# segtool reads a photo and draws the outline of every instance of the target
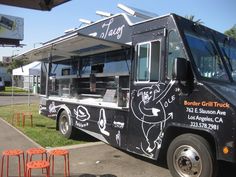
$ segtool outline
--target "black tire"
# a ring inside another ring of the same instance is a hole
[[[58,122],[58,125],[60,133],[66,138],[69,139],[73,137],[73,128],[69,123],[70,119],[69,121],[69,117],[66,111],[65,110],[61,112]]]
[[[173,177],[215,177],[217,172],[216,167],[216,161],[211,150],[211,148],[208,142],[203,137],[193,134],[184,134],[175,138],[171,143],[168,149],[167,156],[167,161],[168,167]]]

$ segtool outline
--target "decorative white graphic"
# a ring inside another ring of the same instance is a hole
[[[123,122],[119,122],[113,121],[113,125],[115,129],[116,128],[123,129],[124,127],[124,123]]]
[[[107,119],[106,118],[105,110],[103,108],[101,109],[100,110],[99,118],[98,122],[98,126],[102,134],[107,135],[105,136],[110,136],[110,133],[107,131],[106,130]]]
[[[77,110],[74,109],[74,114],[76,115],[76,119],[81,121],[84,122],[90,119],[90,115],[86,107],[79,105],[77,108]]]
[[[56,106],[54,101],[52,101],[52,102],[49,106],[49,113],[55,113],[58,111],[56,110],[57,108],[66,107],[67,108],[66,111],[69,110],[68,107],[65,106],[65,104],[58,105]]]
[[[54,100],[49,106],[49,113],[56,113],[56,108]]]
[[[160,149],[162,143],[162,139],[164,135],[163,131],[167,120],[169,119],[173,119],[173,112],[166,113],[166,109],[175,99],[175,95],[168,96],[170,98],[166,98],[168,93],[172,87],[175,81],[171,81],[167,86],[165,83],[160,82],[150,87],[145,87],[136,91],[135,89],[132,93],[131,104],[131,108],[134,115],[141,122],[141,126],[143,133],[145,137],[145,142],[141,142],[141,148],[145,155],[152,157],[155,149]],[[165,99],[163,102],[163,97]]]
[[[119,146],[121,146],[121,134],[119,130],[118,133],[116,135],[116,141]]]
[[[100,38],[106,39],[108,37],[116,36],[117,39],[120,39],[122,37],[123,31],[123,30],[125,26],[124,24],[120,26],[115,28],[111,28],[111,24],[115,21],[113,20],[115,19],[111,18],[108,23],[104,23],[102,26],[102,27],[105,31],[101,33]]]
[[[39,108],[39,114],[44,110],[48,109],[44,106],[40,105]]]

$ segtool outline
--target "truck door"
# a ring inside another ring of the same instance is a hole
[[[130,112],[128,130],[128,136],[127,147],[129,151],[152,158],[156,158],[157,153],[161,146],[165,126],[167,121],[172,118],[173,114],[170,109],[171,105],[175,98],[174,94],[170,93],[172,92],[173,81],[166,83],[163,78],[164,73],[165,45],[165,29],[161,29],[145,33],[139,34],[133,36],[133,43],[135,46],[135,58],[133,61],[133,78],[131,83]]]

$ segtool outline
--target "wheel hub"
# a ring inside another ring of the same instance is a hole
[[[66,118],[64,117],[62,117],[60,124],[62,134],[66,134],[68,130],[68,122]]]
[[[174,158],[174,163],[177,173],[182,177],[199,177],[201,173],[202,169],[202,162],[200,157],[198,153],[195,149],[190,146],[186,145],[180,147],[175,151]]]
[[[191,161],[188,157],[182,156],[184,157],[180,157],[178,161],[178,164],[181,170],[187,173],[192,169],[192,165]]]

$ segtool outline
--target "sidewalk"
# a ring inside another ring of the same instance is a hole
[[[3,150],[12,149],[18,149],[25,150],[29,148],[35,147],[39,147],[41,146],[37,144],[25,136],[19,131],[13,127],[5,121],[4,120],[0,118],[0,156],[2,159],[2,152]],[[15,170],[18,166],[17,158],[13,157],[15,158],[10,158],[10,162],[9,175],[13,177],[12,175],[18,175],[17,170]],[[5,157],[4,169],[6,169],[6,159]]]
[[[156,177],[156,174],[160,174],[160,177],[171,177],[169,173],[166,169],[159,167],[155,165],[135,158],[112,147],[101,142],[94,142],[80,145],[76,145],[61,147],[64,149],[68,149],[70,153],[70,167],[71,177]],[[2,154],[2,151],[8,149],[14,149],[16,148],[24,150],[34,147],[41,147],[23,134],[6,122],[0,118],[0,154]],[[59,157],[55,157],[55,172],[54,177],[63,177],[64,167],[64,160]],[[10,177],[15,177],[19,175],[16,169],[18,165],[17,160],[13,159],[15,160],[10,160]],[[32,173],[33,175],[38,177],[45,176],[41,174],[41,170],[34,170]]]

